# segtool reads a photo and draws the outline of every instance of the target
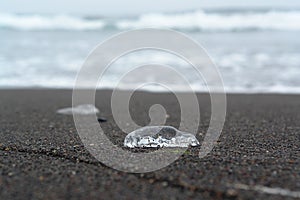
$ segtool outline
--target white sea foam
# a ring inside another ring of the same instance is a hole
[[[217,54],[213,56],[215,62],[219,68],[224,81],[225,91],[231,93],[300,93],[300,83],[299,79],[300,73],[299,67],[300,63],[300,55],[297,53],[272,54],[265,52],[249,53],[235,52]],[[1,66],[4,66],[0,73],[0,87],[35,87],[58,88],[73,88],[77,70],[79,70],[84,60],[74,57],[65,57],[52,59],[50,64],[48,59],[44,60],[42,57],[34,56],[21,59],[9,60],[5,57],[0,60]],[[190,81],[193,90],[201,92],[208,92],[205,82],[197,76],[196,76],[190,65],[178,58],[159,52],[153,53],[148,52],[145,54],[134,54],[130,57],[125,57],[117,62],[106,72],[108,73],[97,87],[113,89],[125,70],[131,67],[146,63],[153,61],[156,63],[167,64],[174,67]],[[173,86],[179,91],[183,91],[186,89],[176,80],[172,80],[172,77],[166,77]],[[165,89],[157,85],[149,85],[145,87],[140,90],[161,91],[165,91]],[[119,89],[132,89],[133,87],[131,82],[124,82]],[[157,82],[165,77],[161,75],[150,77],[152,82]],[[143,76],[138,76],[134,81],[143,84],[147,77]],[[83,88],[90,86],[88,76],[87,81]],[[4,67],[6,66],[14,66],[12,67]]]
[[[117,23],[117,27],[124,29],[134,28],[151,27],[169,28],[184,29],[194,29],[214,31],[229,31],[240,30],[259,29],[266,30],[264,29],[279,30],[300,30],[300,23],[296,23],[300,20],[300,11],[272,11],[260,13],[261,12],[233,13],[208,13],[200,10],[200,11],[186,13],[180,14],[146,14],[141,16],[137,19],[128,20],[123,20]]]
[[[97,30],[107,28],[114,28],[124,30],[135,28],[153,27],[160,28],[171,28],[183,30],[218,31],[226,31],[247,30],[251,29],[260,30],[300,30],[300,17],[300,11],[270,11],[260,12],[256,11],[238,12],[206,12],[201,10],[191,12],[170,14],[159,13],[145,14],[132,18],[126,17],[110,19],[106,18],[93,18],[81,16],[65,15],[45,15],[29,14],[25,15],[11,14],[0,14],[0,28],[5,28],[19,30],[76,30],[80,31],[87,30]]]
[[[105,25],[103,21],[98,19],[99,20],[89,20],[79,17],[64,15],[44,16],[46,15],[26,15],[6,14],[0,14],[0,28],[5,28],[21,30],[90,30],[101,29]]]

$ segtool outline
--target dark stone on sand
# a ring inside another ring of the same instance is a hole
[[[107,122],[107,119],[103,117],[98,117],[97,121],[98,119],[98,122],[102,123],[100,122]]]

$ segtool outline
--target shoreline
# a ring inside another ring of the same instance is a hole
[[[73,91],[73,88],[69,88],[41,87],[23,87],[25,88],[19,87],[0,87],[0,92],[3,91],[64,91],[68,92]],[[300,96],[300,92],[289,92],[267,92],[269,91],[261,92],[256,92],[252,91],[254,92],[223,92],[227,95],[268,95],[272,95],[293,96]],[[165,94],[169,94],[172,92],[148,90],[139,89],[134,92],[145,93],[150,93]],[[113,91],[113,89],[107,88],[97,88],[96,91],[99,92],[103,91],[105,92],[109,92]],[[195,90],[194,93],[200,95],[202,94],[205,95],[210,93],[206,91],[199,91]],[[128,89],[118,89],[118,90],[124,92],[128,92],[132,90]],[[178,90],[174,92],[183,93],[190,93],[185,91]],[[91,90],[88,88],[83,88],[80,90]],[[221,92],[209,92],[214,94],[218,94]]]

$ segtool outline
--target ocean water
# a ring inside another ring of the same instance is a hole
[[[226,92],[258,93],[300,93],[300,10],[253,10],[200,10],[178,13],[156,13],[137,16],[108,17],[102,16],[56,15],[24,14],[0,13],[0,88],[30,88],[35,87],[58,88],[72,88],[78,71],[91,51],[97,45],[113,35],[122,31],[147,27],[165,28],[177,30],[182,32],[198,42],[206,49],[209,55],[218,67],[223,79]],[[195,74],[191,66],[179,58],[164,52],[145,50],[121,57],[109,69],[98,88],[113,88],[126,69],[142,64],[153,63],[167,64],[173,66],[183,74],[190,82],[195,91],[206,91],[205,82]],[[142,75],[133,80],[142,83],[145,79],[154,81],[158,78],[171,78],[167,77],[146,77]],[[147,88],[156,91],[160,91],[159,85]],[[173,80],[179,91],[181,83]],[[130,83],[124,86],[130,89]]]

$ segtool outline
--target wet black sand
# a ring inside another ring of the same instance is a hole
[[[210,154],[201,160],[197,156],[197,148],[189,149],[179,160],[167,167],[155,172],[143,174],[129,174],[111,169],[96,161],[83,147],[76,132],[72,117],[55,114],[56,109],[71,106],[71,91],[63,90],[1,90],[0,96],[0,199],[153,199],[265,199],[281,199],[292,198],[293,195],[268,194],[268,192],[256,191],[255,186],[263,186],[271,188],[279,188],[296,192],[300,190],[300,96],[294,95],[228,95],[228,111],[225,126],[218,143]],[[180,112],[179,106],[173,95],[164,94],[136,93],[133,97],[131,103],[131,113],[134,120],[141,125],[146,125],[149,121],[147,110],[152,104],[158,103],[163,104],[170,116],[167,121],[168,125],[179,126]],[[100,124],[114,143],[121,145],[125,136],[116,126],[111,115],[110,104],[110,91],[102,91],[97,93],[96,105],[101,109],[101,115],[108,120]],[[210,102],[207,94],[199,94],[202,121],[198,131],[204,133],[208,126],[210,114]],[[248,185],[243,190],[241,184]]]

